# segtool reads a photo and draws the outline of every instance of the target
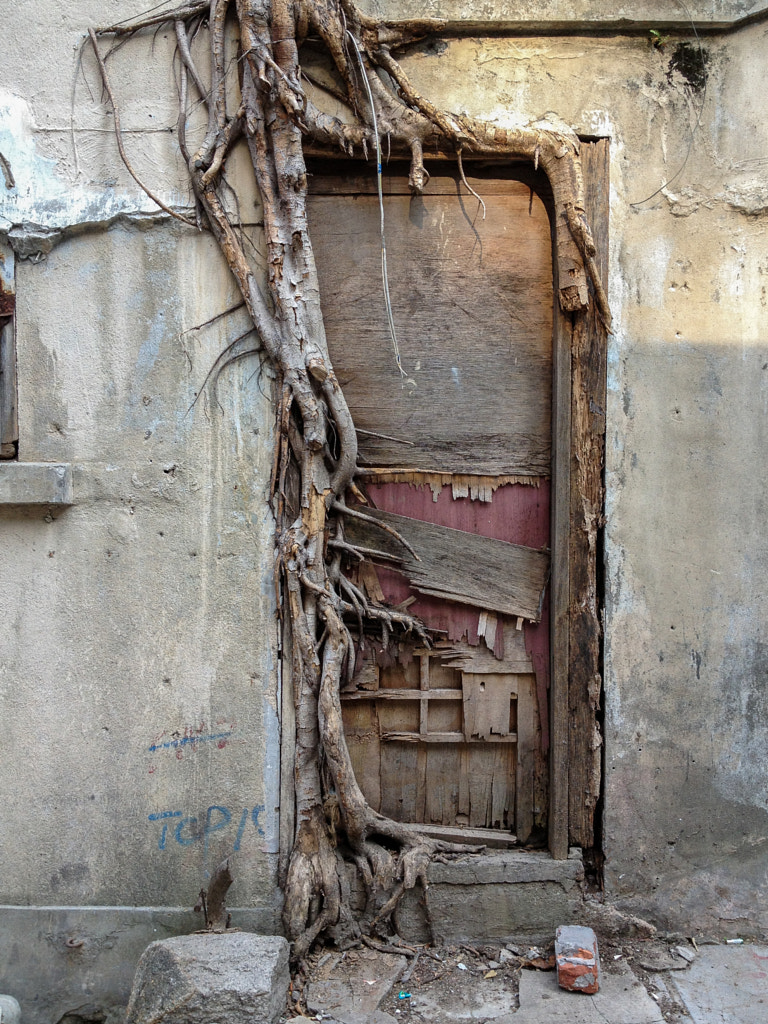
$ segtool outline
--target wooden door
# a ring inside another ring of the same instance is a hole
[[[553,292],[550,225],[544,202],[528,183],[490,173],[469,179],[486,204],[485,219],[455,173],[445,167],[434,172],[423,197],[411,198],[402,168],[386,176],[384,206],[389,285],[399,353],[389,333],[381,280],[380,212],[375,180],[368,167],[343,178],[318,173],[311,178],[310,221],[330,353],[357,426],[368,511],[397,527],[421,557],[395,564],[403,549],[369,524],[350,521],[349,540],[381,553],[352,568],[370,600],[414,611],[441,638],[432,649],[383,637],[365,639],[352,686],[342,694],[347,740],[358,780],[371,806],[398,820],[424,824],[436,831],[505,843],[528,840],[546,829],[547,789],[549,636],[546,592],[549,570]]]

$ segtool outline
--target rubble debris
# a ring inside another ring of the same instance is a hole
[[[312,1014],[323,1013],[331,1015],[334,1019],[350,1024],[358,1019],[372,1021],[381,1001],[402,975],[407,965],[406,958],[394,951],[387,953],[366,949],[348,953],[344,959],[333,958],[319,977],[311,978],[307,990],[306,999],[307,1011]],[[343,962],[344,970],[338,969]]]
[[[600,983],[600,966],[597,939],[593,930],[583,926],[568,925],[558,927],[555,942],[555,956],[559,986],[567,990],[592,995],[599,991]]]
[[[677,955],[690,964],[695,960],[696,954],[692,949],[679,945],[672,948],[671,952]]]

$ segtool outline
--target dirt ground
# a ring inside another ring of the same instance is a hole
[[[295,976],[285,1020],[309,1019],[346,1024],[386,1024],[390,1021],[408,1021],[414,1024],[481,1024],[507,1024],[518,1007],[519,978],[523,970],[554,970],[554,946],[540,947],[497,943],[474,947],[466,945],[449,947],[382,945],[376,951],[366,947],[340,952],[321,949],[306,959],[303,971]],[[661,1010],[664,1019],[672,1024],[689,1019],[664,977],[667,971],[687,970],[698,952],[695,940],[676,937],[665,939],[603,939],[598,942],[603,973],[617,973],[624,965],[629,966]]]

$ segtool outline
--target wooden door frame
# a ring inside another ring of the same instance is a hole
[[[560,307],[556,247],[559,234],[568,231],[566,223],[557,224],[550,197],[542,195],[550,217],[553,251],[553,351],[551,537],[550,656],[550,717],[548,847],[552,859],[567,859],[570,846],[595,847],[595,813],[602,786],[602,745],[600,711],[602,692],[602,597],[599,580],[604,514],[604,485],[606,370],[606,331],[593,300],[584,312],[564,313]],[[281,681],[280,879],[284,879],[293,839],[295,817],[293,795],[295,724],[290,661],[282,652],[291,650],[288,617],[284,620],[279,659]],[[597,246],[596,259],[603,283],[607,284],[609,192],[609,139],[582,140],[581,157],[585,190],[585,212]],[[515,171],[534,188],[534,180],[527,165],[515,165]],[[344,174],[345,161],[333,153],[334,174]],[[510,170],[510,161],[493,160],[500,170]],[[329,154],[323,150],[315,154],[326,162]]]
[[[600,712],[602,696],[602,598],[599,571],[602,554],[602,528],[604,520],[604,483],[607,332],[593,301],[585,312],[563,313],[555,298],[553,353],[552,569],[551,610],[551,695],[549,847],[553,859],[566,859],[571,845],[587,849],[597,845],[595,814],[602,788],[602,726]],[[609,139],[582,140],[581,157],[585,191],[585,211],[597,248],[596,260],[603,284],[607,286],[609,198]],[[567,226],[553,224],[553,245],[558,231],[567,231]],[[557,263],[554,259],[555,297],[558,296]]]

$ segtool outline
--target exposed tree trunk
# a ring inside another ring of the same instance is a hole
[[[591,278],[600,313],[607,324],[610,315],[594,262],[594,247],[584,215],[578,141],[572,133],[543,124],[511,131],[440,111],[415,92],[392,52],[440,28],[440,22],[381,23],[361,16],[350,0],[214,0],[193,3],[128,25],[102,29],[90,38],[98,55],[97,35],[123,36],[163,22],[174,23],[181,66],[179,144],[187,164],[201,220],[206,221],[237,280],[261,344],[278,374],[278,438],[273,479],[283,614],[289,617],[296,724],[295,789],[297,830],[286,883],[284,923],[298,958],[324,933],[342,942],[387,924],[403,892],[420,881],[426,886],[426,866],[434,854],[469,851],[420,834],[371,810],[355,780],[342,725],[339,687],[354,668],[356,649],[347,621],[377,625],[386,639],[394,629],[429,640],[421,623],[407,614],[372,605],[344,575],[346,498],[358,469],[355,428],[327,351],[315,266],[307,224],[303,140],[367,154],[385,134],[393,150],[410,154],[412,190],[421,192],[428,177],[422,153],[506,155],[542,166],[553,187],[561,306],[583,316]],[[267,296],[222,200],[222,175],[234,146],[244,135],[263,205],[268,271]],[[358,115],[348,124],[317,109],[302,90],[299,45],[306,34],[322,39],[338,76],[333,95],[341,95]],[[357,864],[370,894],[365,914],[356,921],[346,901],[342,877],[345,858]],[[190,154],[185,131],[187,105],[194,90],[208,108],[208,126],[202,146]],[[227,38],[237,22],[241,97],[236,111],[226,110]],[[204,20],[209,27],[211,63],[210,81],[204,83],[190,52],[190,38]],[[299,482],[298,507],[286,499],[284,486],[292,465]],[[108,89],[106,65],[98,58]]]

